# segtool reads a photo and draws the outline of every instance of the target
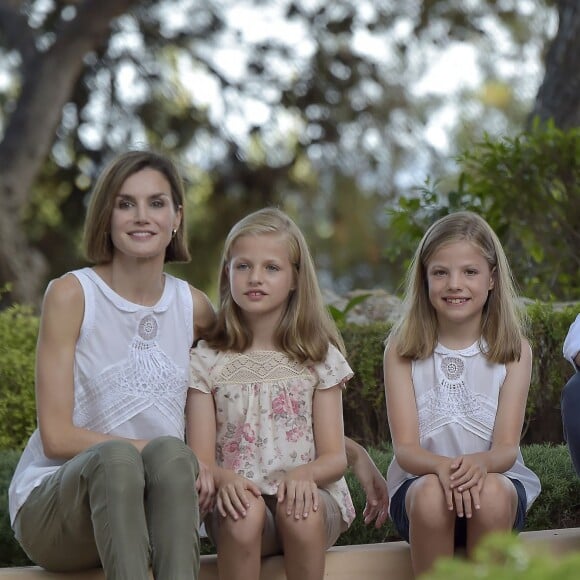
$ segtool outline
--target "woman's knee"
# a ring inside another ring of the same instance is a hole
[[[580,372],[576,372],[568,381],[562,390],[561,397],[561,408],[563,421],[566,422],[568,418],[571,419],[567,422],[572,426],[577,425],[580,414]]]
[[[106,496],[130,494],[142,491],[144,484],[144,470],[141,456],[137,448],[126,440],[111,440],[96,445],[89,450],[90,457],[83,469],[82,474],[92,488],[106,490]]]
[[[184,485],[190,490],[199,473],[199,466],[197,458],[191,449],[181,440],[175,437],[163,436],[151,440],[142,451],[142,459],[146,472],[149,481],[159,482],[164,481],[177,486]]]

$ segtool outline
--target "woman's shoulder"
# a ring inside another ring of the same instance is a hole
[[[82,304],[84,300],[83,288],[79,279],[74,273],[70,272],[50,281],[46,289],[44,303],[46,307],[47,302],[52,305],[74,306],[78,304]]]

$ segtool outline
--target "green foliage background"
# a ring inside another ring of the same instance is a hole
[[[28,307],[15,305],[0,312],[0,375],[0,449],[22,449],[35,426],[36,420],[34,385],[34,370],[35,350],[39,319]]]
[[[580,300],[580,168],[580,127],[564,131],[549,123],[542,125],[536,123],[530,131],[511,137],[494,138],[487,136],[480,142],[466,149],[456,158],[460,171],[455,188],[440,192],[439,183],[428,181],[417,196],[399,198],[397,207],[388,211],[389,219],[387,255],[390,262],[401,266],[401,277],[421,237],[429,225],[442,216],[460,210],[472,210],[483,216],[490,224],[502,242],[522,294],[530,299],[571,301]]]
[[[548,578],[555,580],[577,580],[580,567],[580,553],[574,552],[556,557],[535,546],[526,546],[515,535],[502,533],[488,535],[477,549],[473,561],[465,561],[461,559],[443,559],[437,562],[433,571],[423,576],[423,580],[464,580],[470,578],[501,580],[515,580],[519,579],[534,580],[544,580]]]

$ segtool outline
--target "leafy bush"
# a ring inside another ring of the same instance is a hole
[[[341,332],[346,345],[348,360],[355,374],[348,384],[343,396],[344,422],[347,435],[366,445],[380,446],[382,442],[390,440],[390,435],[388,427],[383,382],[383,360],[384,342],[388,329],[388,325],[376,323],[368,326],[348,325],[341,327]]]
[[[562,432],[559,401],[562,388],[572,373],[571,365],[562,358],[561,348],[565,335],[579,308],[571,306],[557,311],[549,304],[535,303],[528,306],[530,321],[530,337],[534,352],[534,367],[524,427],[523,443],[547,442],[562,443]],[[34,375],[35,345],[39,319],[27,308],[15,306],[0,312],[0,334],[3,338],[0,347],[0,449],[22,449],[35,426]],[[389,324],[376,323],[368,325],[339,324],[346,344],[349,361],[355,373],[344,394],[344,416],[346,434],[367,446],[379,446],[390,440],[384,396],[383,375],[383,345],[389,329]]]
[[[526,297],[543,300],[580,300],[580,270],[578,266],[578,251],[580,241],[580,127],[563,131],[548,123],[511,138],[486,138],[468,149],[457,158],[460,172],[456,188],[447,192],[438,192],[436,183],[428,181],[418,197],[400,198],[397,207],[389,213],[390,220],[389,237],[397,243],[387,244],[387,256],[394,265],[400,267],[402,274],[422,235],[429,225],[441,216],[463,209],[472,210],[486,218],[503,243],[515,276]]]
[[[8,508],[8,489],[12,476],[20,455],[19,451],[4,450],[0,452],[0,567],[24,566],[30,565],[30,561],[25,554],[18,543],[14,538],[10,523]]]
[[[472,562],[456,558],[447,558],[439,560],[436,564],[433,571],[421,576],[425,580],[464,580],[470,578],[497,580],[544,580],[548,578],[552,580],[577,580],[580,567],[580,553],[573,553],[560,555],[556,558],[545,551],[539,550],[535,547],[525,546],[523,542],[512,534],[495,533],[484,539],[476,551]]]
[[[541,494],[527,514],[525,530],[556,529],[580,526],[580,482],[573,468],[568,450],[565,445],[534,444],[522,446],[522,454],[526,465],[538,475],[542,485]]]
[[[557,443],[563,442],[560,408],[560,393],[573,371],[571,365],[562,357],[562,345],[567,332],[578,311],[579,306],[570,306],[557,311],[551,304],[533,303],[526,308],[529,318],[529,335],[534,353],[533,371],[528,400],[522,440],[525,444],[546,442]],[[369,326],[345,325],[340,328],[346,344],[348,357],[355,374],[346,389],[343,398],[345,429],[347,435],[367,446],[379,446],[390,439],[384,395],[383,372],[383,345],[389,329],[389,325],[376,323]]]
[[[16,305],[0,312],[0,335],[2,339],[0,346],[0,449],[22,449],[36,425],[34,383],[34,369],[35,351],[38,328],[38,319],[28,307]]]

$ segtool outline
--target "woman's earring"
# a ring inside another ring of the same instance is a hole
[[[174,238],[177,232],[177,229],[174,228],[172,231],[172,238]]]

